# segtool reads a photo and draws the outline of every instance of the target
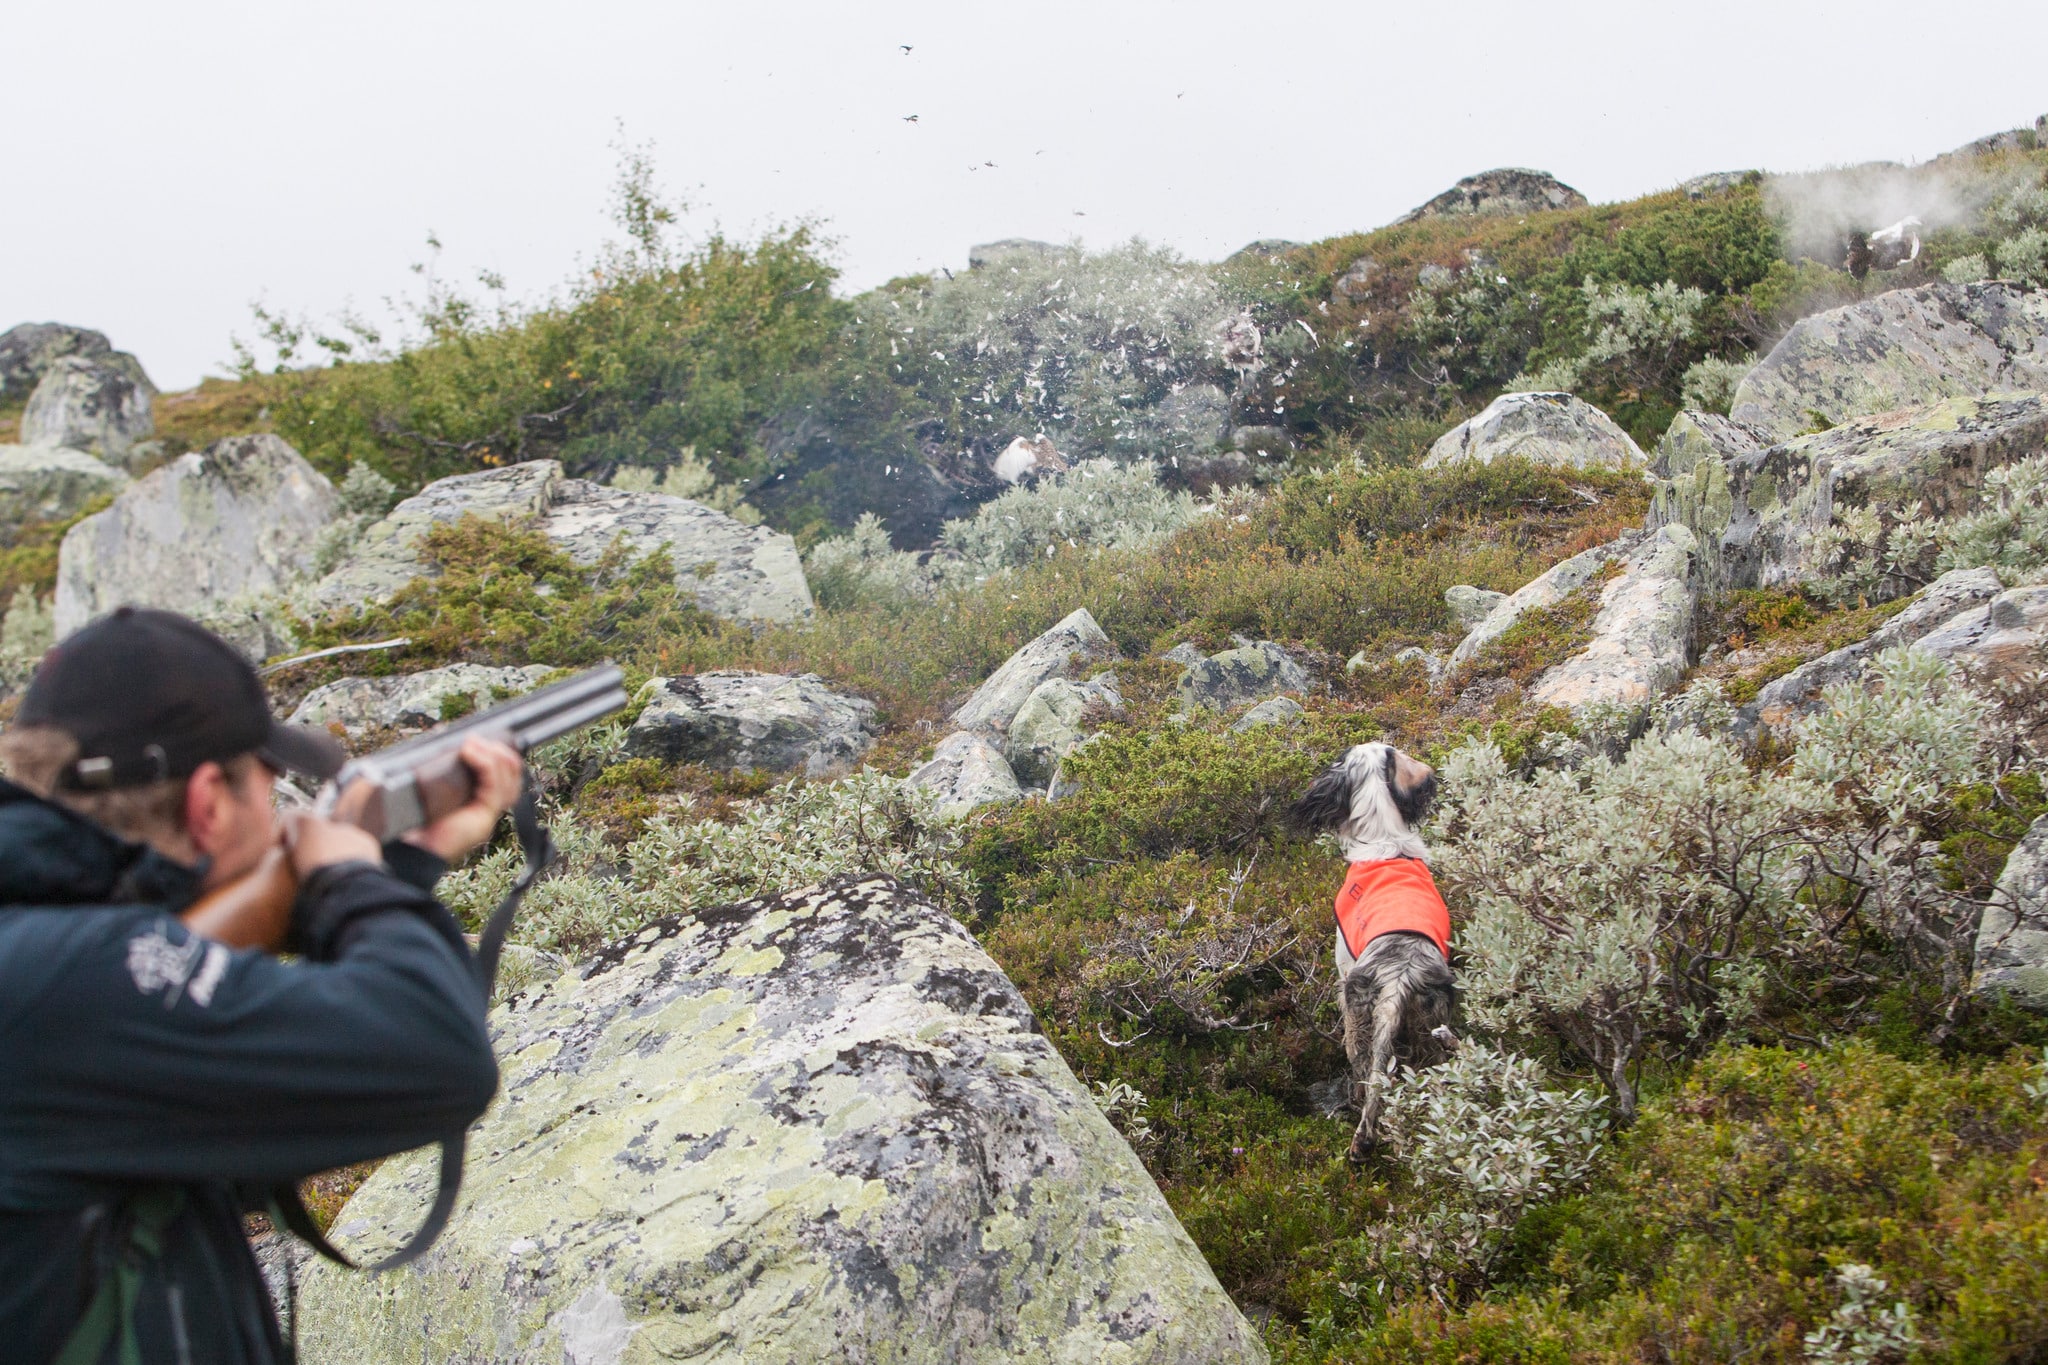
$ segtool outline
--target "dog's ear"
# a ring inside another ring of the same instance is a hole
[[[1397,782],[1390,782],[1388,788],[1397,812],[1411,831],[1417,829],[1428,813],[1438,795],[1438,782],[1435,774],[1432,770],[1419,782],[1405,789]]]
[[[1290,815],[1297,828],[1314,831],[1333,829],[1350,817],[1353,797],[1352,779],[1343,760],[1339,760],[1319,775],[1300,799],[1291,807]]]

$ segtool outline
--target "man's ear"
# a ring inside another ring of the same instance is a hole
[[[186,781],[184,812],[185,833],[192,845],[201,853],[210,856],[218,851],[232,816],[232,808],[237,795],[229,775],[218,762],[208,761],[200,765]]]

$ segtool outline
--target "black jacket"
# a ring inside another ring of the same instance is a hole
[[[404,845],[386,849],[390,868],[354,863],[309,878],[293,914],[301,961],[288,964],[256,951],[233,951],[187,934],[174,915],[195,896],[195,873],[0,781],[0,1359],[37,1365],[54,1358],[81,1315],[91,1288],[95,1227],[134,1192],[171,1183],[184,1189],[184,1210],[170,1226],[162,1259],[147,1270],[135,1312],[144,1361],[166,1365],[267,1365],[283,1356],[268,1298],[240,1228],[243,1210],[263,1208],[263,1189],[331,1168],[427,1144],[475,1120],[497,1088],[482,984],[456,924],[429,894],[440,862]]]

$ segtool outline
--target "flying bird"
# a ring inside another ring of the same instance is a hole
[[[910,54],[913,49],[911,45],[899,45],[902,51],[906,56]]]
[[[919,121],[919,116],[915,114],[908,116],[906,116],[901,120],[910,123],[915,123]]]

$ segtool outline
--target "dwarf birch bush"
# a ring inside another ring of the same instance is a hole
[[[1603,1098],[1582,1089],[1565,1092],[1545,1088],[1545,1070],[1536,1061],[1478,1043],[1466,1043],[1444,1065],[1405,1074],[1388,1091],[1382,1134],[1429,1200],[1424,1209],[1379,1232],[1377,1252],[1383,1268],[1421,1283],[1443,1303],[1487,1288],[1510,1237],[1528,1211],[1575,1189],[1588,1178],[1604,1145]]]

